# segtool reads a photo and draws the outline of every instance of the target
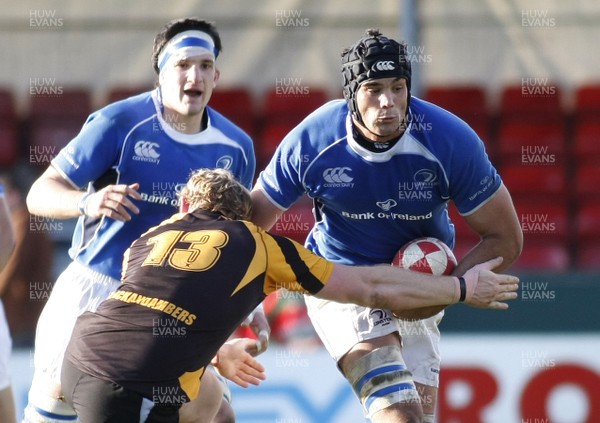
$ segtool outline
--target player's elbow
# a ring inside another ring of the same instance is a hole
[[[496,232],[483,237],[484,242],[492,248],[495,255],[498,256],[502,256],[503,260],[501,266],[493,270],[497,271],[501,271],[507,268],[519,258],[523,248],[523,234],[519,224],[518,227],[512,228],[506,228],[501,232]]]
[[[41,194],[41,190],[39,182],[34,182],[29,191],[26,197],[26,202],[27,208],[30,214],[35,215],[43,215],[43,208],[40,206],[42,202],[40,199]]]
[[[519,225],[519,228],[514,230],[514,233],[510,236],[506,237],[504,244],[504,255],[503,253],[504,260],[503,264],[507,265],[517,260],[521,254],[523,247],[523,234],[521,229]]]

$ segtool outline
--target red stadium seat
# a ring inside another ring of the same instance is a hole
[[[600,82],[596,83],[592,83],[583,85],[576,89],[575,94],[575,102],[574,106],[575,118],[577,122],[591,120],[596,120],[600,119]]]
[[[277,147],[283,139],[293,127],[293,125],[289,123],[276,123],[274,124],[267,124],[259,136],[255,140],[255,148],[258,165],[264,165],[258,169],[261,170],[270,160]]]
[[[569,212],[565,203],[561,202],[546,204],[541,204],[536,201],[531,201],[521,200],[516,206],[517,215],[524,235],[525,244],[531,241],[540,242],[546,241],[567,243],[571,234]]]
[[[27,119],[27,132],[30,160],[38,164],[44,164],[75,136],[79,131],[91,112],[91,96],[88,90],[80,88],[68,88],[55,95],[38,95],[32,96]]]
[[[76,118],[80,119],[82,124],[91,111],[91,94],[86,88],[63,88],[60,92],[54,95],[47,95],[43,94],[31,96],[28,117],[30,121],[34,121],[42,119]]]
[[[556,272],[566,272],[570,267],[571,262],[569,252],[567,247],[564,243],[558,242],[551,242],[546,240],[539,242],[525,242],[521,255],[511,267],[517,270],[531,271]]]
[[[485,91],[483,87],[478,85],[465,85],[447,86],[431,86],[426,89],[423,98],[455,114],[467,122],[478,134],[484,141],[488,141],[490,131],[489,130],[490,119]]]
[[[15,105],[14,97],[12,91],[6,88],[0,88],[0,119],[15,119],[17,116]]]
[[[574,135],[574,148],[573,152],[576,165],[596,164],[600,163],[600,116],[598,121],[581,121],[576,125]]]
[[[566,139],[565,126],[560,122],[550,122],[544,123],[538,122],[516,121],[510,121],[502,123],[498,131],[497,144],[497,149],[498,157],[501,163],[526,164],[543,164],[545,165],[565,162],[566,153]]]
[[[263,123],[268,125],[275,124],[287,124],[295,126],[308,115],[328,101],[328,96],[326,91],[322,88],[297,86],[282,87],[278,86],[268,90],[264,95],[263,99],[262,116]],[[295,92],[296,89],[302,89],[302,92]]]
[[[153,86],[145,85],[128,86],[122,85],[124,86],[115,86],[110,88],[107,93],[104,105],[112,103],[121,100],[152,90]]]
[[[219,88],[215,89],[209,103],[213,108],[225,114],[230,113],[239,114],[248,112],[253,113],[254,107],[254,101],[251,93],[248,89],[241,87],[231,87],[229,88]]]
[[[442,86],[431,86],[426,89],[423,98],[445,109],[466,119],[469,117],[480,118],[487,118],[486,110],[487,106],[486,94],[484,88],[478,85],[463,85],[449,86],[446,85]]]
[[[529,78],[517,85],[510,85],[505,87],[501,93],[499,110],[498,116],[501,123],[514,120],[532,122],[532,121],[545,122],[558,122],[563,123],[565,118],[565,113],[563,108],[561,92],[558,86],[552,82],[542,79],[539,81],[533,79],[529,82]]]
[[[501,173],[504,182],[511,194],[516,205],[520,204],[521,201],[537,201],[541,204],[552,204],[565,203],[567,199],[567,179],[565,167],[561,165],[513,165],[502,166]]]
[[[585,204],[578,208],[575,215],[575,229],[576,239],[578,243],[593,240],[600,240],[600,203],[593,203],[589,204]]]
[[[595,164],[584,165],[577,167],[575,174],[575,196],[576,203],[580,206],[587,204],[596,204],[600,203],[600,168],[597,163]]]
[[[79,133],[85,120],[75,119],[61,119],[56,121],[45,120],[32,123],[29,129],[29,160],[31,164],[42,165],[48,165],[50,160],[57,155],[60,150],[64,146]]]
[[[286,211],[271,229],[272,233],[288,237],[302,244],[303,244],[310,230],[314,224],[313,207],[312,201],[309,197],[304,196],[295,203],[291,208]]]
[[[229,88],[216,88],[209,102],[209,106],[221,113],[248,133],[251,137],[255,138],[257,125],[256,122],[256,109],[252,95],[250,91],[243,87],[233,87]]]
[[[423,98],[428,101],[445,109],[463,119],[475,131],[485,144],[487,152],[491,159],[495,162],[496,154],[496,150],[491,135],[491,119],[485,91],[483,87],[478,85],[456,85],[454,86],[431,86],[425,90]]]
[[[8,89],[0,88],[0,166],[11,166],[15,163],[19,155],[19,139],[18,124],[19,124],[12,92]]]
[[[15,164],[19,156],[19,138],[18,125],[15,119],[4,119],[0,118],[0,166],[5,166],[7,167]]]

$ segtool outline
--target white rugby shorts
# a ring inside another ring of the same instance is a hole
[[[12,343],[12,338],[11,338],[7,320],[2,302],[0,298],[0,391],[10,386],[11,383],[9,371],[9,363],[11,355]]]
[[[62,273],[57,280],[46,304],[39,318],[36,330],[34,361],[34,375],[31,389],[46,391],[46,385],[50,390],[53,385],[60,384],[62,361],[77,317],[86,311],[95,311],[100,303],[116,290],[120,282],[114,279],[96,272],[76,262],[72,262]]]
[[[396,332],[400,334],[402,342],[402,354],[407,367],[411,371],[414,381],[426,385],[438,387],[441,358],[439,348],[440,334],[438,325],[444,315],[443,311],[438,314],[427,319],[415,321],[405,321],[395,318],[389,310],[367,308],[351,304],[343,304],[327,300],[323,300],[310,296],[306,296],[306,303],[308,314],[316,331],[329,353],[337,362],[356,344],[363,341],[387,335]]]

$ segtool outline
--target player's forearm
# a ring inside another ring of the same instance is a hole
[[[26,200],[28,209],[31,214],[52,218],[65,219],[76,217],[80,215],[79,207],[79,203],[85,193],[70,186],[67,182],[44,176],[45,174],[35,181],[30,190]]]
[[[319,295],[324,298],[342,302],[348,302],[370,307],[397,310],[407,310],[424,307],[457,303],[459,297],[456,278],[450,277],[435,277],[417,272],[412,272],[390,266],[354,267],[336,265],[333,273],[327,285]]]
[[[435,277],[417,272],[412,272],[381,265],[367,271],[369,279],[369,284],[373,289],[371,307],[379,307],[394,310],[407,310],[424,307],[452,304],[458,302],[455,278],[447,277]],[[401,270],[400,274],[396,271]]]
[[[511,236],[507,234],[503,234],[498,236],[494,235],[485,236],[469,253],[462,258],[453,272],[454,275],[463,275],[469,269],[480,263],[484,262],[495,257],[503,257],[502,263],[494,272],[501,272],[505,270],[519,257],[522,247],[522,238],[517,235]]]

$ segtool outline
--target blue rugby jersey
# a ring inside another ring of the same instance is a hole
[[[342,100],[331,101],[311,114],[287,135],[277,149],[270,163],[259,176],[258,186],[275,205],[285,210],[305,192],[315,201],[316,221],[306,241],[309,249],[333,261],[348,264],[390,263],[398,249],[407,242],[418,237],[429,236],[440,239],[452,248],[454,244],[454,227],[448,216],[447,205],[450,200],[455,202],[461,215],[471,214],[488,201],[501,186],[501,178],[487,157],[482,141],[466,123],[451,113],[435,105],[414,97],[410,101],[409,125],[399,141],[388,151],[374,153],[363,148],[353,139],[351,121],[346,102]]]
[[[53,159],[52,164],[75,188],[86,188],[90,183],[96,191],[110,183],[121,184],[139,183],[143,201],[134,201],[140,210],[139,215],[132,215],[130,222],[121,222],[108,218],[95,219],[80,217],[77,223],[69,253],[72,258],[96,271],[116,279],[120,278],[124,252],[136,238],[177,211],[177,192],[186,182],[191,172],[199,168],[227,168],[247,187],[251,187],[255,171],[255,156],[252,141],[249,136],[218,112],[207,106],[208,122],[206,129],[196,134],[184,134],[176,131],[163,120],[157,91],[153,90],[112,104],[90,115],[79,134]]]

